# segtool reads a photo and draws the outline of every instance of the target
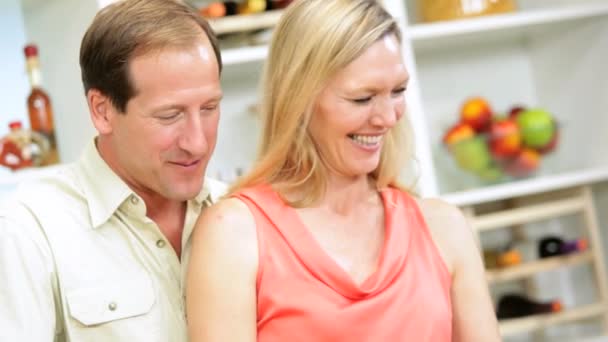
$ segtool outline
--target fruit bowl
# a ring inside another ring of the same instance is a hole
[[[452,160],[460,169],[475,175],[483,181],[500,181],[509,177],[514,178],[522,178],[531,176],[539,169],[543,157],[555,150],[559,139],[559,126],[553,115],[543,108],[528,108],[524,106],[514,106],[504,115],[496,115],[488,101],[480,97],[466,99],[460,109],[460,120],[450,127],[444,135],[442,141]]]

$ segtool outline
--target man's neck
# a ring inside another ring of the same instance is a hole
[[[149,201],[144,198],[146,205],[147,211],[146,215],[157,224],[161,232],[168,241],[170,242],[178,257],[180,257],[182,248],[181,243],[187,208],[187,202],[181,202],[165,200],[163,201]]]

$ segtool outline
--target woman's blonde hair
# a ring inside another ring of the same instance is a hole
[[[325,190],[328,170],[324,166],[308,131],[308,126],[318,97],[330,78],[362,54],[365,50],[384,36],[393,35],[401,42],[401,34],[397,23],[376,0],[299,0],[293,2],[282,16],[274,32],[267,61],[264,68],[260,109],[263,121],[263,130],[256,163],[251,171],[235,184],[233,191],[267,182],[287,201],[285,194],[298,194],[298,198],[287,200],[292,206],[301,207],[315,202],[322,196]],[[404,128],[410,128],[406,121],[391,130],[385,139],[379,165],[371,175],[379,189],[389,186],[399,187],[397,180],[403,161],[411,155],[411,144],[404,140],[412,135],[404,133]]]

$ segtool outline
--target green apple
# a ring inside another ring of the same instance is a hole
[[[542,148],[551,142],[555,134],[555,124],[552,115],[543,109],[530,109],[522,112],[516,117],[517,123],[520,128],[521,133],[524,145],[534,148]]]
[[[484,138],[476,136],[453,144],[450,149],[458,165],[465,170],[477,173],[488,168],[491,162],[491,156]]]

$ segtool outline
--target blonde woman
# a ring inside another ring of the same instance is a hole
[[[259,157],[254,169],[236,185],[231,196],[204,213],[197,223],[187,283],[187,314],[191,341],[464,341],[499,341],[498,331],[477,247],[461,213],[455,208],[440,201],[417,199],[397,183],[403,159],[410,157],[409,137],[400,127],[404,112],[404,98],[409,76],[402,60],[399,29],[393,18],[374,0],[301,0],[293,3],[283,16],[273,37],[263,83],[264,130]]]

